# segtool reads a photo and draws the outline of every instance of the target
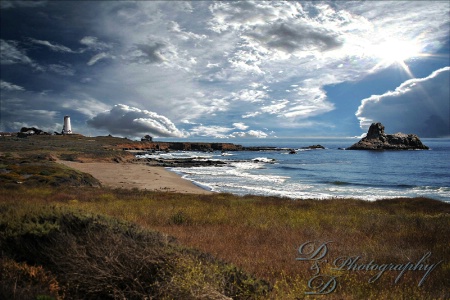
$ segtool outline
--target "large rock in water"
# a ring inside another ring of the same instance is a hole
[[[372,123],[370,127],[366,137],[363,138],[358,142],[354,144],[346,150],[411,150],[420,149],[425,150],[430,149],[422,143],[417,135],[413,134],[406,134],[400,133],[392,134],[384,134],[384,126],[380,123]]]

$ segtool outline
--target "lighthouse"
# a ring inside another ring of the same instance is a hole
[[[67,115],[65,116],[64,117],[64,123],[63,127],[62,134],[72,134],[70,118],[71,117]]]

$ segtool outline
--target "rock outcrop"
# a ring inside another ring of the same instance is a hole
[[[159,151],[200,151],[204,152],[223,151],[238,151],[243,149],[242,145],[238,145],[229,143],[210,143],[188,142],[135,142],[131,141],[125,144],[120,144],[116,146],[123,150],[128,150]]]
[[[301,149],[309,149],[313,150],[314,149],[325,149],[325,147],[319,144],[315,145],[313,145],[305,147],[301,147]]]
[[[384,130],[384,126],[380,123],[372,123],[370,127],[366,137],[363,138],[358,142],[354,144],[346,150],[414,150],[418,149],[425,150],[430,149],[422,143],[417,135],[413,134],[405,134],[401,133],[391,134],[385,134]]]

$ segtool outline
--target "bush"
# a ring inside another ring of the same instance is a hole
[[[18,263],[13,260],[7,258],[1,259],[0,257],[0,299],[19,299],[23,300],[32,299],[62,299],[63,294],[55,277],[50,272],[46,271],[40,266],[34,267],[24,263]]]
[[[193,299],[204,293],[212,295],[232,296],[236,299],[250,299],[268,290],[268,285],[234,268],[220,262],[208,255],[181,247],[172,239],[160,233],[141,230],[135,225],[96,215],[90,215],[54,207],[35,207],[31,210],[8,206],[1,206],[0,211],[0,252],[8,260],[12,258],[24,265],[40,265],[53,273],[64,288],[69,299],[137,299],[170,297],[174,298]],[[8,280],[5,284],[7,290],[14,289]]]
[[[15,185],[23,183],[29,186],[38,186],[42,185],[59,186],[65,185],[72,186],[100,186],[100,182],[92,176],[92,175],[74,170],[49,160],[37,160],[31,157],[26,160],[16,159],[11,158],[9,159],[0,156],[0,165],[2,166],[0,174],[0,182],[5,185]]]

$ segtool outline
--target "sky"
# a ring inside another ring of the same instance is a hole
[[[89,136],[108,135],[136,138],[149,134],[154,137],[187,139],[305,137],[337,137],[360,136],[365,133],[372,122],[382,122],[387,133],[414,133],[422,137],[450,137],[450,2],[446,1],[131,1],[13,1],[1,0],[0,67],[0,131],[17,132],[23,127],[35,127],[50,132],[61,132],[65,115],[70,115],[73,132]]]

